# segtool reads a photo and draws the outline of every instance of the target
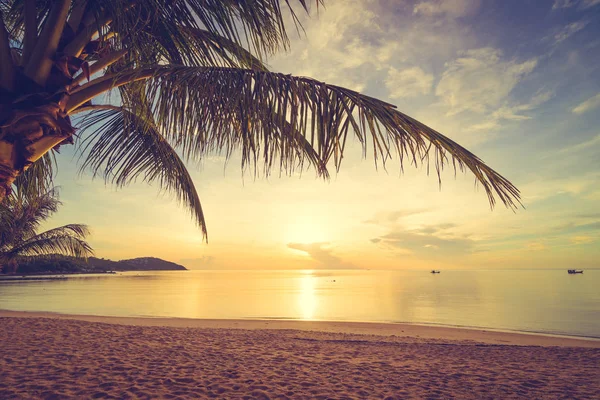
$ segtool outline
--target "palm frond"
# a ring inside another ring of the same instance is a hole
[[[336,168],[340,167],[348,134],[353,132],[362,145],[364,157],[371,151],[375,161],[385,163],[394,156],[398,157],[402,169],[405,160],[417,166],[432,164],[439,178],[442,170],[448,165],[455,170],[470,170],[485,190],[493,208],[497,197],[508,207],[516,207],[519,203],[519,190],[469,151],[431,128],[400,112],[392,105],[348,89],[326,84],[312,79],[262,71],[208,67],[162,66],[156,68],[152,79],[147,80],[147,97],[153,108],[157,123],[170,143],[181,148],[186,156],[200,157],[206,153],[222,151],[229,156],[236,149],[242,149],[244,166],[252,164],[262,155],[267,170],[271,167],[276,156],[287,159],[286,165],[293,165],[298,155],[297,148],[280,148],[286,145],[298,146],[300,142],[278,140],[274,132],[290,133],[283,124],[289,124],[305,134],[307,140],[324,163],[332,162]]]
[[[72,224],[74,225],[67,225],[44,232],[29,239],[12,248],[6,255],[13,258],[19,256],[36,256],[54,254],[59,254],[82,258],[86,258],[93,255],[93,250],[84,239],[89,233],[88,228],[84,225]]]
[[[240,45],[229,39],[215,34],[203,29],[193,28],[184,28],[183,31],[187,38],[191,42],[192,54],[196,59],[191,62],[186,64],[191,65],[197,65],[235,67],[257,70],[267,70],[267,68],[260,59],[256,57],[250,52]]]
[[[4,216],[2,218],[8,222],[4,225],[0,227],[0,246],[13,246],[34,236],[41,223],[46,220],[57,211],[60,204],[57,189],[53,188],[42,194],[20,193],[18,189],[5,200],[5,206],[0,210]]]
[[[74,238],[81,239],[85,239],[90,233],[88,226],[84,224],[69,224],[54,228],[38,234],[30,239],[31,240],[47,239],[52,238],[69,236]]]
[[[134,109],[104,110],[95,112],[87,116],[82,122],[82,131],[90,129],[92,131],[82,143],[81,153],[84,158],[81,169],[89,169],[95,175],[103,175],[104,179],[121,187],[139,178],[148,183],[157,183],[160,189],[174,194],[182,204],[188,207],[206,238],[206,225],[200,200],[191,177],[184,164],[175,151],[159,132],[148,109],[143,110],[143,104],[139,104]]]
[[[58,190],[53,188],[40,195],[35,193],[19,193],[19,186],[16,191],[6,198],[0,205],[0,257],[5,260],[12,260],[21,256],[35,256],[59,253],[65,255],[71,255],[77,257],[86,257],[94,253],[85,239],[89,234],[89,230],[86,225],[78,224],[69,224],[36,234],[41,222],[47,219],[52,213],[56,212],[60,203],[58,199]]]
[[[15,192],[15,196],[26,198],[32,198],[39,194],[47,193],[47,188],[52,187],[56,168],[56,161],[54,152],[48,152],[26,170],[24,174],[19,175],[14,182]]]
[[[11,233],[14,229],[15,223],[15,219],[9,201],[0,202],[0,254],[9,249],[11,243],[13,239],[13,235]]]
[[[261,58],[263,54],[270,54],[280,48],[286,48],[289,42],[284,24],[285,11],[280,0],[185,0],[181,1],[141,0],[126,2],[119,0],[89,0],[86,11],[87,18],[93,20],[92,24],[107,18],[111,21],[110,30],[118,34],[118,47],[130,50],[131,60],[147,64],[165,61],[178,64],[205,65],[207,53],[215,50],[213,45],[204,41],[208,36],[221,38],[222,43],[232,44],[238,47],[248,47]],[[296,11],[300,9],[308,12],[307,0],[286,0],[285,3],[293,19],[297,23]],[[196,33],[197,28],[207,32],[200,43]],[[193,60],[199,55],[203,61],[199,64]],[[322,0],[314,0],[318,5]],[[204,50],[199,47],[209,45]]]

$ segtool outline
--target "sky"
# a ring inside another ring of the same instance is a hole
[[[520,189],[524,208],[514,212],[499,205],[491,209],[484,191],[475,187],[472,175],[444,173],[441,189],[435,176],[428,176],[426,168],[407,167],[402,174],[396,159],[376,169],[372,159],[363,159],[357,142],[348,148],[341,170],[328,181],[316,178],[314,171],[305,171],[300,175],[257,178],[241,173],[239,159],[235,156],[227,163],[219,154],[189,166],[206,214],[209,244],[203,243],[201,233],[185,209],[155,188],[140,182],[118,190],[91,176],[78,174],[73,149],[62,147],[56,183],[61,187],[62,208],[46,227],[78,222],[88,224],[93,232],[89,240],[97,256],[114,259],[152,256],[183,264],[190,269],[432,269],[600,268],[600,16],[600,0],[331,0],[302,21],[306,33],[298,36],[291,26],[291,49],[268,59],[270,70],[304,76],[353,89],[397,105],[399,110],[427,124],[471,150]]]

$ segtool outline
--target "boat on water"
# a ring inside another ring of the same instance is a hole
[[[432,270],[431,273],[434,274],[438,274],[442,271],[436,270]]]
[[[583,272],[583,270],[569,269],[568,272],[568,274],[582,274]]]

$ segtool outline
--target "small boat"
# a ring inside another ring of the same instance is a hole
[[[583,272],[583,270],[569,269],[568,272],[568,274],[582,274]]]
[[[436,270],[432,270],[431,273],[434,274],[438,274],[442,271]]]

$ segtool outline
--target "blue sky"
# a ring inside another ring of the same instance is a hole
[[[298,176],[254,180],[241,175],[235,156],[225,169],[223,157],[216,155],[203,161],[200,166],[190,165],[206,212],[210,243],[206,245],[184,209],[143,182],[118,191],[84,175],[77,179],[71,149],[61,154],[57,182],[62,188],[63,208],[49,225],[71,222],[89,223],[94,234],[90,240],[98,256],[116,258],[159,256],[195,268],[509,268],[540,268],[595,267],[600,256],[600,213],[597,206],[600,194],[600,0],[433,0],[407,1],[385,0],[332,0],[303,22],[306,34],[299,37],[292,32],[291,50],[268,59],[271,70],[305,76],[358,90],[398,105],[399,110],[418,119],[464,145],[517,185],[522,193],[525,209],[515,213],[500,206],[491,211],[483,191],[474,188],[471,175],[445,173],[441,191],[434,176],[427,177],[425,169],[408,168],[403,176],[392,160],[386,171],[374,169],[372,160],[361,160],[359,146],[351,147],[339,174],[329,182],[318,181],[310,171]]]

